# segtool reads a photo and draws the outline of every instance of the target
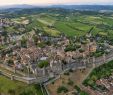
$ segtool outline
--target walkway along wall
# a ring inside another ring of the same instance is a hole
[[[44,82],[48,80],[49,80],[49,76],[43,77],[45,76],[41,77],[35,78],[30,77],[32,78],[27,77],[23,77],[15,75],[10,74],[2,71],[0,71],[0,74],[4,75],[5,76],[6,76],[12,80],[15,80],[27,83],[28,84],[37,83]],[[113,52],[109,53],[108,55],[104,55],[100,57],[96,58],[95,57],[87,59],[89,60],[85,62],[88,62],[92,64],[96,67],[97,67],[112,60],[113,60]],[[77,63],[79,62],[75,60],[73,63],[67,64],[63,70],[60,74],[59,72],[59,75],[62,74],[62,73],[63,72],[70,69],[74,68],[75,70],[78,69],[86,68],[86,66],[84,66],[88,64],[86,63],[87,64],[82,65],[78,65],[81,63]],[[24,73],[22,73],[18,71],[18,73],[24,76],[25,76]],[[7,68],[9,70],[10,70],[12,69],[7,66],[4,67]],[[3,65],[2,65],[3,67],[5,66]]]
[[[4,72],[0,70],[0,74],[5,76],[11,79],[11,80],[15,80],[23,82],[28,84],[32,84],[32,83],[36,82],[36,78],[32,78],[22,77],[11,74]]]

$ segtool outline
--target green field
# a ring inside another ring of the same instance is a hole
[[[12,81],[9,79],[3,76],[0,76],[0,93],[4,95],[43,95],[41,91],[40,86],[35,84],[36,85],[28,85],[21,82],[13,81]]]
[[[81,14],[77,15],[76,13],[72,15],[73,14],[62,15],[59,13],[55,14],[57,13],[51,13],[53,14],[47,13],[41,13],[39,14],[38,14],[26,16],[26,21],[27,19],[31,22],[25,27],[27,27],[27,31],[29,31],[35,28],[36,29],[40,29],[38,30],[44,31],[50,35],[53,36],[58,36],[59,32],[63,33],[68,36],[79,36],[84,35],[93,27],[94,27],[93,32],[93,34],[96,34],[100,32],[106,32],[111,34],[109,35],[113,34],[113,19],[112,15],[107,16],[98,14],[99,15],[91,15]],[[17,18],[17,22],[18,20],[19,19],[21,21],[22,18],[21,17],[19,18]],[[49,27],[47,26],[51,26],[54,28]],[[16,19],[13,19],[14,20],[16,21]]]
[[[58,30],[46,27],[43,27],[44,31],[50,35],[53,36],[59,36],[60,34],[60,32]]]

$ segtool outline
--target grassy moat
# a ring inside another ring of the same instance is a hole
[[[12,81],[9,79],[3,76],[0,76],[0,95],[43,95],[41,89],[39,85],[37,84],[28,85],[24,83],[16,81]]]

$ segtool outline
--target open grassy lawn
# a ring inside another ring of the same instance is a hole
[[[28,85],[21,82],[16,81],[12,81],[9,79],[5,77],[0,75],[0,93],[2,93],[4,95],[43,95],[41,91],[40,86],[38,84],[36,85],[37,84],[33,85]]]

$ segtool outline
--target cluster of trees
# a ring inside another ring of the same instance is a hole
[[[0,50],[4,49],[6,47],[4,45],[0,45]]]
[[[68,92],[68,91],[67,87],[63,86],[61,86],[57,89],[57,93],[63,93],[61,92],[66,93]]]
[[[82,46],[80,45],[68,45],[64,50],[65,52],[72,51],[76,51],[78,49],[80,53],[83,53],[85,50],[83,48],[79,48]]]
[[[86,86],[90,86],[95,89],[101,88],[99,89],[105,89],[105,88],[96,84],[96,81],[99,79],[108,77],[112,75],[113,71],[113,61],[111,61],[106,64],[104,64],[97,68],[95,68],[86,80],[84,80],[83,84]]]
[[[49,64],[50,63],[46,60],[43,60],[38,63],[38,67],[43,68],[48,66]]]
[[[83,91],[76,85],[75,84],[74,89],[76,89],[77,92],[73,92],[72,91],[73,95],[89,95],[87,92]],[[57,93],[67,93],[69,91],[66,86],[61,86],[57,89]]]
[[[9,66],[13,66],[14,65],[14,61],[11,59],[9,59],[7,63],[8,63]]]
[[[65,52],[72,51],[76,51],[76,46],[71,44],[67,46],[66,47],[64,50]]]
[[[97,50],[97,51],[90,54],[90,56],[100,57],[101,56],[105,53],[104,50]]]
[[[21,47],[22,47],[26,48],[27,46],[27,39],[24,37],[22,37],[21,43]]]
[[[72,51],[76,51],[77,49],[81,52],[84,52],[84,49],[81,48],[82,45],[85,45],[89,42],[86,40],[86,36],[82,36],[78,37],[72,37],[68,39],[70,39],[69,46],[68,44],[64,50],[65,52]]]
[[[80,87],[76,85],[74,87],[79,95],[90,95],[84,91],[82,91]],[[75,95],[77,95],[76,93]]]

